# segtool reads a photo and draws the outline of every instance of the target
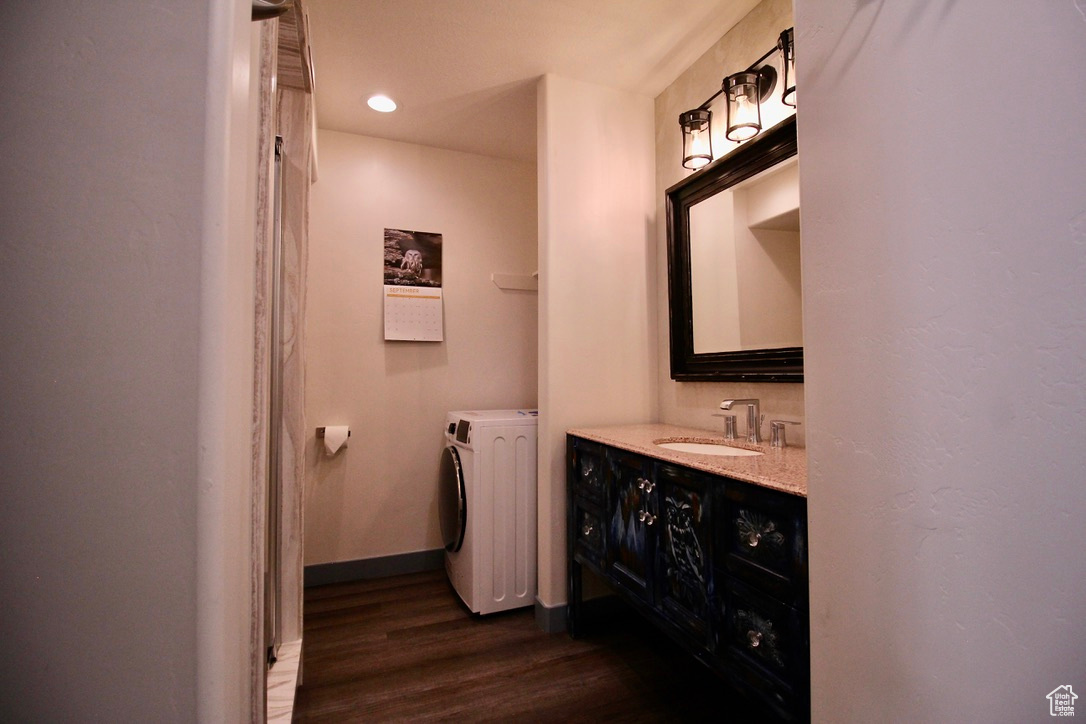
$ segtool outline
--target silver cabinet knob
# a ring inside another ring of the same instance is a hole
[[[753,630],[749,630],[747,634],[748,643],[751,648],[757,648],[761,645],[762,639],[762,634],[759,632]]]
[[[582,528],[582,535],[585,537],[590,537],[594,529],[590,523],[585,523]]]
[[[638,478],[637,481],[639,489],[647,493],[651,493],[654,487],[654,483],[648,479],[642,478]]]
[[[749,547],[754,548],[758,546],[760,542],[761,538],[761,534],[756,532],[752,532],[747,535],[747,543]]]

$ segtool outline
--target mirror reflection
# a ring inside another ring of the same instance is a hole
[[[802,347],[798,164],[795,156],[776,166],[689,206],[689,243],[693,352],[697,354]]]

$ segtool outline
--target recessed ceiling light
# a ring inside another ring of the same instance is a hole
[[[368,99],[367,104],[374,110],[387,113],[396,110],[397,106],[395,102],[385,95],[374,95]]]

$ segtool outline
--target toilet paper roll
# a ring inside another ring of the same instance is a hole
[[[342,448],[347,446],[349,431],[349,426],[344,425],[340,426],[325,426],[324,443],[326,454],[329,456],[333,456]]]

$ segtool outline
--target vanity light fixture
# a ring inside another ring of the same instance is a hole
[[[367,105],[372,109],[384,113],[392,112],[396,110],[397,104],[390,98],[384,95],[379,94],[370,97],[367,101]]]
[[[696,170],[710,163],[713,159],[711,143],[711,111],[699,108],[680,114],[679,121],[683,135],[683,158],[682,165],[686,168]]]
[[[789,28],[781,33],[778,42],[778,48],[781,53],[781,61],[783,69],[783,85],[782,102],[793,108],[797,107],[797,101],[795,71],[794,28]]]
[[[779,51],[781,58],[780,65],[783,77],[781,102],[791,107],[796,108],[796,91],[794,57],[794,28],[789,28],[780,34],[776,45],[745,70],[725,77],[719,90],[694,109],[680,114],[679,121],[683,137],[682,167],[696,170],[708,165],[713,159],[711,144],[711,105],[721,94],[726,95],[727,111],[726,139],[737,143],[756,137],[762,130],[761,105],[774,91],[777,85],[778,75],[776,64],[768,60]]]

